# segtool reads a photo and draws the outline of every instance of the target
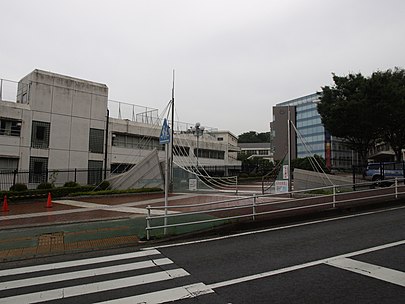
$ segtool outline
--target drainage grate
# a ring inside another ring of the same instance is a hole
[[[38,246],[46,246],[62,244],[64,243],[64,237],[63,232],[54,232],[56,233],[45,234],[41,235],[38,240]]]

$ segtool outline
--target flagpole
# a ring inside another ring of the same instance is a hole
[[[174,178],[173,169],[173,154],[174,134],[174,126],[175,100],[174,96],[175,80],[175,71],[173,68],[172,81],[172,91],[171,110],[171,138],[169,150],[170,150],[170,156],[169,154],[170,162],[169,166],[170,174],[170,192],[173,192],[173,176]]]
[[[165,216],[164,217],[164,235],[168,234],[167,233],[167,224],[168,206],[168,202],[169,182],[169,151],[168,146],[170,145],[166,143],[165,146],[166,155],[165,168],[165,192],[164,207],[165,205],[164,212]]]

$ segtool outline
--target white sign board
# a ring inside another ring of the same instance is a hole
[[[289,166],[287,165],[283,165],[283,179],[289,179]]]
[[[189,179],[189,189],[190,191],[194,191],[197,190],[197,179]]]
[[[286,180],[276,180],[275,183],[275,192],[278,193],[287,193],[288,191],[288,181]]]

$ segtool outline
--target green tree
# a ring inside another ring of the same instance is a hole
[[[369,97],[369,80],[360,74],[349,74],[348,76],[340,77],[333,74],[333,78],[335,85],[331,87],[328,86],[322,87],[322,91],[318,105],[318,111],[321,116],[321,120],[325,127],[332,135],[345,139],[348,146],[352,149],[358,152],[360,157],[363,162],[367,162],[368,151],[375,143],[379,135],[379,127],[377,123],[379,114],[377,104],[374,104]]]
[[[292,160],[291,164],[292,168],[297,168],[310,171],[321,171],[319,167],[320,166],[324,172],[329,173],[330,171],[326,166],[326,162],[324,158],[320,156],[315,154],[313,157],[297,158]]]
[[[243,133],[242,134],[238,136],[238,142],[241,143],[261,143],[270,142],[270,132],[265,132],[259,133],[255,131],[251,131]]]
[[[402,150],[405,146],[405,69],[396,68],[392,70],[374,72],[371,76],[367,78],[360,74],[352,74],[342,77],[332,75],[335,85],[331,87],[327,86],[323,87],[318,108],[324,126],[332,135],[345,139],[349,147],[358,152],[363,162],[367,162],[368,150],[379,141],[383,141],[389,144],[395,153],[396,160],[400,161],[402,157]]]
[[[405,70],[403,69],[396,68],[393,70],[389,70],[382,72],[374,72],[370,78],[369,93],[368,94],[372,104],[378,105],[379,116],[377,122],[379,126],[379,132],[381,140],[387,143],[389,143],[394,152],[397,161],[401,161],[402,157],[402,149],[405,148]]]

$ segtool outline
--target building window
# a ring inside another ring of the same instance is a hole
[[[190,147],[189,149],[189,147],[181,146],[174,146],[173,149],[173,154],[176,156],[189,156]]]
[[[50,127],[50,123],[37,121],[33,121],[32,124],[32,128],[31,147],[35,148],[44,149],[45,149],[49,147]]]
[[[91,185],[95,185],[99,184],[102,180],[103,162],[104,161],[95,161],[89,160],[88,163],[88,184]]]
[[[10,158],[0,157],[0,171],[3,170],[8,170],[6,171],[13,170],[14,170],[18,168],[18,163],[19,159],[17,158]]]
[[[36,157],[32,157],[30,158],[29,181],[31,183],[42,183],[47,182],[48,170],[48,159],[46,158]]]
[[[104,143],[104,130],[91,128],[90,130],[89,137],[89,151],[95,153],[103,153]]]
[[[223,141],[223,137],[218,137],[217,140],[219,141]]]
[[[131,134],[115,133],[112,136],[112,146],[131,149],[135,149],[152,150],[155,148],[158,150],[164,150],[165,145],[161,145],[158,137],[150,137]]]
[[[1,118],[0,119],[0,135],[15,136],[20,136],[21,130],[21,121],[16,120],[12,120]]]
[[[116,174],[123,173],[129,171],[134,165],[135,164],[119,163],[114,163],[116,164],[111,164],[111,173]]]
[[[201,158],[218,159],[224,159],[225,157],[225,153],[224,151],[205,149],[199,149],[195,148],[194,151],[194,155],[195,155]]]

